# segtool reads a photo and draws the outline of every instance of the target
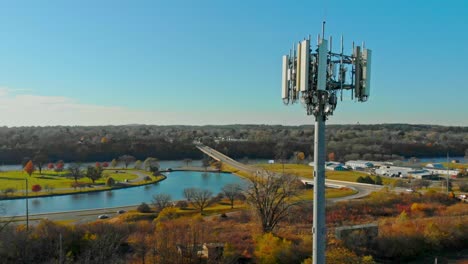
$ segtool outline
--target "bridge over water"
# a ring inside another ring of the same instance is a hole
[[[328,200],[336,201],[347,200],[359,198],[366,196],[374,191],[380,190],[383,186],[368,184],[357,183],[342,181],[330,180],[326,179],[326,187],[331,188],[340,188],[345,187],[353,189],[359,192],[358,193],[350,196],[330,199]],[[254,174],[262,172],[257,168],[241,163],[222,153],[209,147],[197,142],[196,147],[201,151],[215,160],[220,161],[226,164],[239,170]],[[313,180],[308,178],[300,178],[301,182],[306,185],[313,185]],[[311,176],[313,171],[311,166]]]

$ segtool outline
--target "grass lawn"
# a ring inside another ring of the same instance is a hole
[[[24,171],[12,171],[0,172],[0,191],[4,190],[11,187],[17,191],[12,194],[10,192],[9,196],[20,196],[24,195],[25,185],[25,178],[28,178],[28,189],[31,197],[32,196],[54,194],[61,194],[97,190],[103,190],[110,189],[109,187],[105,186],[106,178],[111,177],[118,182],[122,182],[126,179],[133,180],[139,177],[133,172],[135,170],[118,170],[121,172],[117,173],[115,169],[105,170],[104,169],[102,178],[95,181],[94,185],[97,188],[84,188],[75,190],[71,189],[71,185],[75,180],[71,177],[67,177],[67,172],[61,172],[59,173],[52,171],[43,170],[41,175],[36,171],[30,177]],[[38,184],[42,187],[42,192],[34,193],[31,190],[31,186]],[[78,179],[78,182],[87,184],[91,184],[93,182],[88,178],[85,177]],[[144,181],[140,181],[131,184],[136,185],[140,185],[147,182]],[[162,179],[162,177],[157,177],[156,180],[152,176],[152,182]],[[49,186],[50,190],[46,190],[46,186]]]
[[[354,190],[347,188],[333,189],[335,188],[326,188],[325,193],[325,197],[328,198],[336,198],[343,197],[355,194],[358,192]],[[305,190],[300,193],[298,199],[307,200],[313,200],[313,191],[314,190],[310,189],[309,190]]]
[[[326,178],[332,180],[338,180],[342,181],[355,182],[360,176],[364,177],[368,175],[368,174],[362,172],[350,171],[330,171],[326,170]],[[308,165],[300,164],[284,164],[284,173],[289,174],[295,175],[301,177],[308,178],[312,179],[313,167]],[[283,164],[257,164],[256,166],[263,169],[277,173],[283,173]],[[384,185],[393,183],[396,180],[382,177],[383,183]],[[371,177],[375,179],[374,175]]]

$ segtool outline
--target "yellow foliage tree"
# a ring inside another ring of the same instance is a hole
[[[291,242],[284,239],[279,238],[275,236],[271,233],[266,233],[256,238],[256,245],[254,255],[256,256],[258,263],[263,264],[267,264],[282,263],[280,258],[286,256],[290,254],[291,248]]]
[[[303,161],[305,158],[305,156],[304,152],[299,152],[296,154],[296,158],[298,163]]]
[[[342,246],[338,246],[328,249],[326,252],[326,263],[329,264],[371,264],[375,263],[372,257],[370,256],[359,257],[352,251]]]

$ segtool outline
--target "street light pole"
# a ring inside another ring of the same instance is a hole
[[[26,230],[29,231],[29,212],[28,195],[28,178],[25,178],[26,184]]]
[[[449,193],[449,154],[447,151],[447,174],[446,178],[447,190],[447,196]]]

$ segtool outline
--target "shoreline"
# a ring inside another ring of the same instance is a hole
[[[153,181],[142,183],[144,184],[130,185],[124,185],[117,187],[112,187],[108,189],[99,189],[89,190],[74,192],[67,192],[63,193],[49,194],[33,196],[27,196],[28,199],[39,198],[40,198],[69,195],[80,194],[109,191],[117,190],[122,189],[133,188],[158,183],[166,179],[168,177],[162,173],[155,177],[163,176],[162,177],[161,179],[157,179]],[[14,197],[8,197],[0,199],[0,203],[3,201],[13,200],[24,199],[27,197],[25,196],[16,196]]]

